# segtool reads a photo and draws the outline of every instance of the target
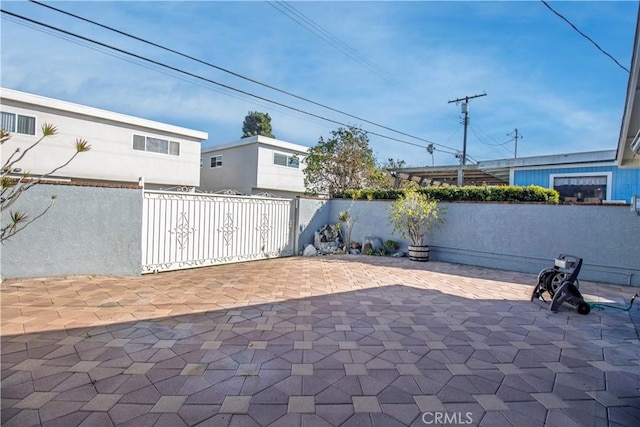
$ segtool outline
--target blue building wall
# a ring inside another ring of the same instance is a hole
[[[619,168],[614,165],[612,166],[572,167],[564,167],[544,169],[515,170],[513,185],[524,186],[535,185],[547,188],[549,187],[551,174],[575,173],[606,172],[612,172],[611,195],[611,200],[625,200],[628,204],[631,200],[632,196],[640,194],[640,169],[636,168]]]

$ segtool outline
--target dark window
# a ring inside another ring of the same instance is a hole
[[[567,176],[565,177],[554,177],[553,184],[554,189],[560,194],[561,199],[569,203],[600,203],[606,199],[607,189],[607,176]]]
[[[222,163],[223,157],[222,155],[217,155],[219,156],[215,156],[211,157],[210,163],[210,167],[213,168],[218,167],[222,167]]]

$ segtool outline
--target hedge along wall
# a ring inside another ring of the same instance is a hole
[[[51,195],[58,195],[55,203],[47,213],[22,231],[7,240],[1,247],[1,268],[0,273],[2,278],[14,278],[85,274],[124,276],[141,275],[142,190],[138,188],[122,188],[68,185],[38,184],[21,195],[11,210],[24,211],[32,217],[48,206]]]
[[[625,285],[640,286],[640,216],[635,215],[628,206],[587,206],[532,204],[484,203],[440,203],[446,210],[446,222],[430,235],[428,242],[431,248],[431,259],[435,260],[496,268],[536,274],[541,270],[552,266],[554,257],[562,253],[571,254],[585,259],[579,278]],[[348,210],[352,216],[358,218],[353,227],[352,240],[362,242],[364,238],[370,236],[400,241],[402,250],[407,251],[408,241],[403,241],[388,223],[387,217],[390,201],[334,200],[324,203],[322,217],[333,223],[338,222],[338,212]],[[301,228],[304,232],[299,235],[299,251],[313,241],[313,231],[320,227],[313,224],[314,230]]]
[[[471,201],[516,202],[533,202],[557,204],[559,200],[559,193],[552,189],[532,185],[530,186],[466,186],[462,187],[452,186],[442,186],[420,187],[417,191],[422,193],[433,199],[444,202]],[[346,190],[336,198],[361,200],[391,200],[396,199],[404,194],[404,189],[364,189],[360,190]]]

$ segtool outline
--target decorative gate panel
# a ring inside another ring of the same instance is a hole
[[[164,271],[235,262],[293,255],[293,225],[294,201],[287,199],[241,196],[233,196],[144,190],[142,233],[142,273]]]

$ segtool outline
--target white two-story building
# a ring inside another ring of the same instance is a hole
[[[202,152],[201,177],[199,190],[209,192],[217,192],[228,190],[251,195],[266,193],[280,197],[291,198],[304,194],[304,160],[308,154],[308,147],[259,135],[241,139],[230,143],[204,148]]]
[[[90,151],[80,154],[68,165],[51,175],[54,180],[73,182],[91,182],[111,184],[137,184],[142,177],[146,187],[153,189],[169,189],[175,187],[196,188],[200,181],[200,162],[201,142],[207,139],[207,133],[45,97],[4,88],[0,88],[0,126],[11,134],[11,138],[3,144],[0,157],[2,164],[17,149],[24,151],[42,136],[41,127],[45,122],[54,125],[58,131],[56,135],[46,138],[13,167],[16,174],[28,172],[33,176],[45,175],[66,162],[75,152],[74,143],[75,139],[86,139],[91,146]]]

